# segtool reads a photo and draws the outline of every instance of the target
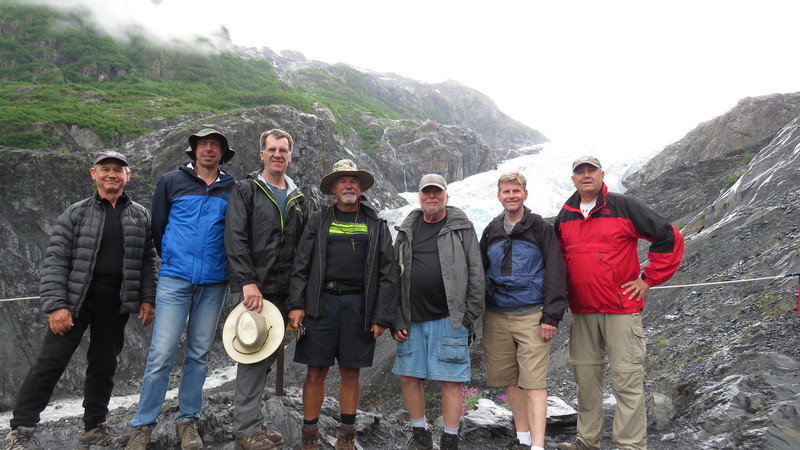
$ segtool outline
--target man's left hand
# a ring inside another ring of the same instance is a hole
[[[371,330],[373,333],[375,339],[377,339],[384,331],[384,327],[381,326],[376,324],[372,324]]]
[[[146,302],[142,302],[139,307],[138,315],[137,316],[141,321],[142,328],[147,326],[154,321],[155,309],[154,304]]]
[[[628,298],[632,300],[635,298],[638,302],[644,300],[644,294],[650,287],[646,282],[639,277],[624,284],[620,287],[625,288],[623,295],[630,294]]]

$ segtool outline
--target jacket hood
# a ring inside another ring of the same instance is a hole
[[[523,232],[538,223],[543,221],[543,218],[538,214],[532,212],[527,206],[523,206],[524,210],[523,216],[521,220],[515,225],[513,231],[515,234]],[[494,220],[500,221],[501,225],[505,219],[505,212],[501,212],[500,214],[496,216]]]
[[[576,191],[566,200],[565,205],[575,208],[577,208],[578,213],[580,210],[581,197],[579,192]],[[604,182],[603,184],[597,198],[595,208],[600,205],[605,204],[605,198],[607,197],[609,190],[607,185]]]
[[[187,172],[194,177],[199,177],[195,170],[193,166],[194,161],[189,161],[180,166],[179,169]],[[228,177],[233,177],[232,173],[222,169],[223,168],[219,168],[219,174],[218,176],[220,180],[225,179]]]
[[[449,230],[455,230],[460,229],[473,228],[473,224],[462,210],[453,206],[446,206],[447,214],[445,220],[447,221],[443,227],[442,231]],[[417,208],[410,212],[400,225],[395,226],[395,230],[407,232],[412,228],[414,223],[424,214],[421,208]]]
[[[297,186],[293,180],[288,176],[284,174],[284,178],[286,182],[287,186],[287,192],[291,193],[296,190],[297,190]],[[263,172],[259,171],[255,171],[248,174],[245,178],[248,179],[252,179],[259,180],[259,175]]]

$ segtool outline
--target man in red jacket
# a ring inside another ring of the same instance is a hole
[[[600,162],[594,156],[584,156],[573,162],[572,180],[577,190],[564,204],[554,224],[567,267],[569,307],[573,314],[570,343],[570,358],[577,387],[578,403],[577,441],[559,444],[558,449],[566,450],[599,449],[603,422],[602,385],[604,358],[607,352],[612,386],[617,401],[611,437],[619,449],[645,449],[647,445],[643,379],[645,343],[641,314],[644,308],[644,293],[651,287],[667,281],[678,268],[684,249],[684,240],[680,232],[665,219],[634,198],[608,191]],[[641,272],[637,249],[639,238],[651,241],[648,253],[648,263]]]

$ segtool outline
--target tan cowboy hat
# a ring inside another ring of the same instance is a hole
[[[362,170],[358,170],[356,165],[352,160],[344,159],[335,163],[332,171],[323,177],[320,183],[320,191],[324,194],[332,194],[331,187],[335,180],[344,176],[352,176],[358,178],[361,182],[361,187],[362,193],[374,185],[374,179],[373,175],[366,171]]]
[[[223,327],[222,336],[224,347],[228,355],[236,362],[248,364],[256,363],[265,359],[276,351],[282,343],[285,335],[285,326],[282,314],[274,304],[264,299],[261,313],[247,310],[242,303],[238,304],[227,317]]]

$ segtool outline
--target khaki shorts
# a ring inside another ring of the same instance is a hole
[[[551,341],[545,341],[541,338],[541,334],[539,322],[542,316],[541,312],[523,316],[507,316],[485,311],[483,317],[483,331],[484,357],[487,373],[487,381],[490,386],[518,386],[524,389],[545,389],[550,352]]]

